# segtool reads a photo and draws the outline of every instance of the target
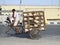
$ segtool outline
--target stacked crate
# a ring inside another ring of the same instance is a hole
[[[32,11],[30,12],[24,12],[23,15],[23,27],[25,31],[33,30],[34,28],[38,28],[40,30],[45,30],[45,21],[44,12],[42,11]]]

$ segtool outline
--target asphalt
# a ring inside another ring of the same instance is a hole
[[[40,31],[40,37],[37,41],[37,39],[32,40],[34,39],[29,39],[29,35],[26,33],[25,33],[18,35],[14,35],[15,33],[16,32],[12,30],[10,31],[8,32],[10,33],[6,33],[6,32],[9,28],[6,26],[0,25],[0,45],[60,45],[60,25],[48,25],[46,26],[46,30],[44,31]]]

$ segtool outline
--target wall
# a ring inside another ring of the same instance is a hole
[[[47,19],[60,19],[60,6],[31,6],[21,5],[23,6],[15,5],[3,5],[2,8],[2,10],[12,10],[13,8],[17,10],[22,10],[26,12],[27,11],[44,11],[44,15],[45,13],[44,17],[45,15],[45,19],[46,23],[48,23]],[[2,14],[5,14],[3,15],[7,14],[11,14],[11,12],[2,12]],[[20,14],[20,13],[19,12],[19,14]]]

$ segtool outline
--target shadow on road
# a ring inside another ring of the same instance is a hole
[[[40,35],[43,37],[54,36],[60,36],[60,25],[47,25],[46,27],[46,31],[40,31]],[[5,33],[8,28],[8,27],[1,25],[0,26],[0,37],[12,37],[13,35],[13,37],[26,38],[30,38],[29,34],[28,33],[24,33],[16,35],[15,36],[15,32],[11,31],[11,33],[9,34]],[[12,35],[12,33],[13,33],[13,34]]]
[[[3,25],[0,25],[0,37],[14,37],[25,38],[30,38],[29,34],[27,33],[15,34],[15,31],[14,30],[10,30],[7,34],[6,32],[8,29],[8,27]]]

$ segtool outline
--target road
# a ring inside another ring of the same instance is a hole
[[[0,45],[60,45],[60,25],[47,25],[46,27],[46,31],[40,31],[40,37],[41,35],[40,39],[36,40],[29,39],[29,35],[27,34],[23,34],[15,36],[17,35],[9,35],[4,32],[6,31],[8,27],[4,26],[1,25],[0,28]]]

